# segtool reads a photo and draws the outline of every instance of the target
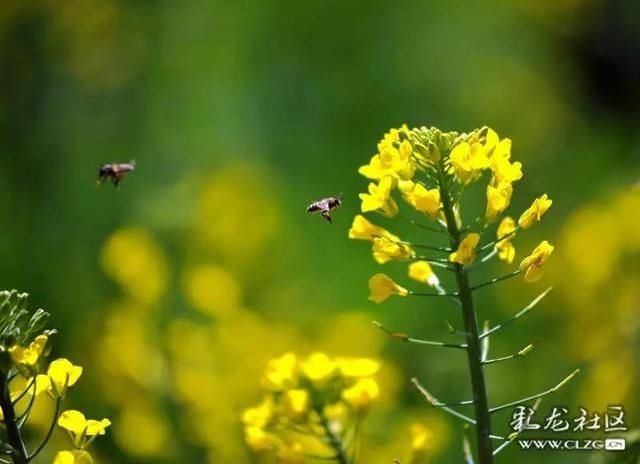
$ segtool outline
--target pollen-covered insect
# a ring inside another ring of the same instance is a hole
[[[135,169],[135,163],[136,162],[132,161],[128,163],[111,163],[100,166],[98,174],[98,178],[97,183],[102,184],[105,180],[110,179],[116,188],[120,185],[119,184],[125,175]]]
[[[310,204],[307,208],[307,212],[315,213],[319,212],[321,216],[329,222],[332,223],[332,219],[330,213],[333,210],[341,206],[342,204],[342,194],[339,195],[322,199],[314,202]]]

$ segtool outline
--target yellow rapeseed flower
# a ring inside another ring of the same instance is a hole
[[[346,389],[342,393],[342,398],[352,407],[357,410],[362,410],[367,408],[379,397],[379,387],[377,382],[371,378],[361,378],[354,385]]]
[[[61,414],[58,420],[58,425],[69,432],[76,448],[81,449],[85,448],[96,436],[105,434],[106,428],[110,426],[111,422],[106,418],[99,421],[91,419],[87,420],[81,412],[76,410],[67,410]]]
[[[451,149],[450,158],[455,173],[462,183],[467,184],[476,178],[478,173],[489,166],[489,161],[486,155],[483,145],[478,142],[469,143],[467,142],[461,142]]]
[[[311,354],[308,358],[301,362],[300,367],[303,374],[315,384],[321,384],[332,378],[337,368],[337,364],[325,354],[320,352]]]
[[[531,206],[524,212],[523,212],[518,221],[519,226],[523,229],[527,229],[533,225],[536,221],[540,221],[541,218],[552,205],[552,200],[548,198],[547,194],[545,194],[540,197],[534,200]]]
[[[390,235],[384,228],[375,225],[370,222],[362,215],[355,215],[352,225],[349,231],[349,238],[353,239],[373,241],[375,238]]]
[[[278,358],[270,360],[267,365],[262,381],[264,387],[270,390],[277,391],[285,390],[291,388],[296,385],[297,381],[298,372],[296,355],[292,353],[286,353]]]
[[[401,135],[405,136],[409,134],[408,126],[404,125],[399,129],[391,129],[378,144],[378,153],[372,157],[369,164],[359,168],[359,173],[367,178],[375,180],[379,180],[386,176],[396,177],[402,179],[409,179],[413,177],[415,171],[415,167],[411,159],[412,147],[408,140],[401,140]]]
[[[93,464],[94,461],[90,453],[84,450],[67,450],[63,451],[59,451],[55,456],[52,464]]]
[[[345,377],[359,378],[362,377],[368,377],[372,376],[378,372],[380,368],[380,364],[375,360],[367,358],[338,358],[336,361],[341,374]]]
[[[261,403],[254,407],[249,408],[244,411],[242,417],[242,421],[245,425],[263,428],[270,422],[273,416],[274,408],[274,404],[272,398],[269,396],[264,399]]]
[[[385,300],[392,295],[406,296],[409,294],[408,290],[398,285],[390,278],[387,275],[380,273],[373,275],[369,280],[369,285],[370,293],[369,300],[379,303]]]
[[[302,445],[296,442],[289,445],[285,445],[278,450],[277,459],[277,464],[305,464],[305,459],[303,453],[302,454],[303,449]]]
[[[372,248],[373,256],[377,263],[384,264],[392,260],[403,260],[412,258],[415,254],[411,247],[391,237],[385,236],[373,240],[373,246]]]
[[[555,248],[545,240],[538,245],[529,256],[526,257],[521,263],[519,268],[524,271],[526,270],[524,278],[525,282],[535,282],[540,280],[543,274],[542,267]]]
[[[511,150],[512,142],[509,138],[500,139],[497,133],[493,129],[489,128],[487,132],[485,144],[484,146],[486,154],[489,158],[491,164],[491,160],[504,159],[509,160],[511,155]]]
[[[405,200],[416,210],[424,213],[431,217],[436,217],[441,207],[440,191],[436,188],[432,189],[428,189],[421,184],[410,181],[404,181],[399,184]]]
[[[209,316],[226,317],[232,315],[240,309],[242,292],[240,285],[235,277],[224,267],[205,264],[197,266],[185,274],[183,283],[186,297],[193,308]]]
[[[480,235],[476,233],[470,233],[463,239],[459,245],[458,249],[454,252],[449,255],[449,260],[463,265],[467,265],[471,264],[474,260],[476,256],[475,249],[478,244],[480,239]]]
[[[396,215],[398,211],[398,207],[394,200],[390,195],[394,184],[394,180],[391,176],[386,176],[380,180],[378,184],[370,183],[368,187],[368,193],[359,194],[359,198],[362,200],[361,209],[363,213],[374,211],[379,211],[387,217],[392,217]]]
[[[497,230],[497,239],[499,240],[496,244],[495,247],[498,252],[498,258],[511,264],[515,256],[515,248],[512,242],[513,235],[505,239],[501,240],[504,237],[512,233],[516,229],[515,221],[507,215],[501,222]]]
[[[28,347],[23,347],[17,344],[10,347],[8,351],[14,363],[24,366],[33,367],[38,362],[49,338],[45,335],[38,335],[29,345]]]
[[[433,287],[439,285],[439,280],[437,276],[433,271],[431,267],[428,262],[424,261],[415,261],[409,265],[408,270],[408,274],[410,278],[419,282],[425,283]]]
[[[490,167],[493,172],[494,178],[493,183],[498,184],[502,182],[507,182],[511,183],[521,179],[523,175],[522,172],[522,162],[516,162],[512,163],[507,159],[499,157],[492,157],[490,161]]]
[[[248,446],[255,451],[264,451],[273,449],[274,445],[274,437],[263,430],[262,428],[254,426],[245,427],[245,440]]]
[[[413,423],[410,427],[409,431],[410,433],[410,437],[412,454],[415,460],[423,457],[430,446],[433,439],[431,431],[421,423]]]
[[[509,206],[513,190],[512,186],[510,182],[503,181],[496,186],[488,185],[486,190],[487,204],[485,216],[489,222],[495,221],[500,214]]]
[[[67,388],[75,384],[81,375],[83,370],[82,367],[73,365],[70,361],[64,358],[60,358],[51,362],[46,375],[41,374],[36,377],[38,388],[46,388],[49,394],[54,398],[64,398]]]
[[[284,392],[284,403],[287,415],[291,418],[294,419],[301,417],[306,413],[309,407],[309,395],[307,391],[303,389],[292,389]]]

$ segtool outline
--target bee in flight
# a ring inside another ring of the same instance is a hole
[[[135,163],[136,162],[132,161],[128,163],[115,163],[105,164],[99,167],[98,178],[97,183],[102,184],[105,180],[110,179],[116,188],[120,185],[119,184],[125,175],[135,169]]]
[[[307,212],[314,213],[319,212],[321,216],[325,219],[330,223],[332,223],[332,219],[330,213],[334,209],[339,208],[342,204],[342,193],[341,195],[326,198],[316,201],[310,204],[307,208]]]

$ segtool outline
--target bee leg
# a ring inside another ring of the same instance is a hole
[[[320,215],[330,223],[332,223],[332,219],[329,212],[327,211],[323,211]]]
[[[121,180],[121,176],[120,176],[116,174],[112,178],[113,185],[114,185],[116,189],[119,189],[119,184]]]

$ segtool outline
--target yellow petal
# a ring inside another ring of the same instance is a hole
[[[369,281],[370,296],[369,299],[374,302],[379,303],[385,300],[392,295],[407,296],[409,291],[395,283],[395,282],[385,274],[379,273],[371,277]]]
[[[63,428],[69,431],[75,435],[81,435],[87,426],[87,422],[85,417],[80,411],[74,410],[68,410],[63,412],[58,419],[58,425]]]

